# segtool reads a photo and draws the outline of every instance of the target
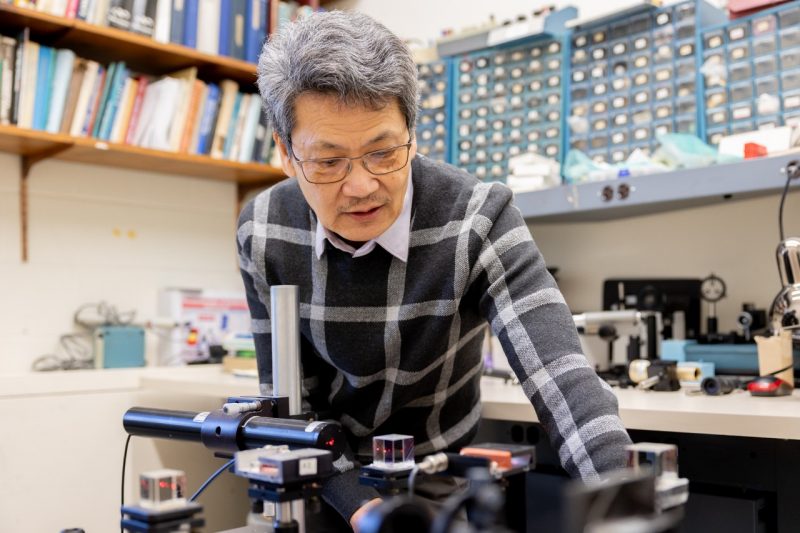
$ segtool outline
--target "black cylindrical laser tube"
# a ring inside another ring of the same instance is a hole
[[[345,443],[345,438],[341,427],[337,422],[314,421],[256,416],[237,417],[225,415],[220,411],[206,413],[134,407],[128,410],[123,417],[123,426],[127,433],[137,436],[199,442],[212,449],[233,452],[246,449],[252,449],[268,445],[288,445],[292,447],[312,447],[330,451],[334,456],[334,460],[341,456]]]

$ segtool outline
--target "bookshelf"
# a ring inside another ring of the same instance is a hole
[[[202,155],[171,152],[103,141],[90,137],[79,137],[18,127],[14,125],[0,125],[0,151],[19,155],[21,159],[21,176],[20,199],[22,260],[26,263],[28,256],[28,178],[30,170],[39,161],[51,159],[112,167],[197,177],[236,183],[240,201],[248,191],[275,183],[286,177],[281,169],[260,163],[245,163]],[[103,63],[122,60],[133,70],[156,76],[196,66],[198,78],[206,80],[231,79],[247,92],[254,92],[256,79],[256,65],[234,58],[203,53],[193,48],[171,43],[163,43],[139,34],[40,12],[7,4],[0,4],[0,33],[11,35],[27,27],[33,39],[47,46],[72,49],[77,55]]]
[[[256,80],[256,65],[230,57],[206,54],[185,46],[169,43],[161,43],[149,37],[109,27],[90,24],[80,20],[64,18],[6,4],[0,4],[0,30],[7,33],[20,31],[26,27],[30,28],[31,36],[49,46],[72,49],[76,54],[105,63],[123,60],[134,70],[159,75],[192,66],[198,67],[198,77],[206,79],[232,79],[244,87],[254,87]]]

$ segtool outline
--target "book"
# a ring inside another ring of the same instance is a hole
[[[111,142],[118,142],[117,139],[120,135],[120,130],[122,126],[122,123],[125,118],[125,114],[130,111],[125,108],[129,104],[130,96],[132,89],[133,79],[126,76],[120,93],[119,102],[115,113],[108,131],[108,136],[104,139]]]
[[[217,111],[219,104],[219,86],[213,83],[208,85],[207,94],[202,116],[200,122],[198,139],[194,149],[193,153],[202,154],[207,153],[207,140],[211,134]]]
[[[229,147],[226,151],[226,158],[234,161],[238,160],[238,156],[241,146],[247,111],[249,107],[252,94],[242,94],[240,100],[236,115],[236,123],[232,125],[231,141]]]
[[[197,78],[197,67],[190,67],[167,75],[179,82],[179,99],[177,102],[169,135],[169,149],[173,151],[179,151],[181,141],[188,113],[188,107],[195,81]]]
[[[184,38],[184,26],[185,22],[184,11],[184,0],[173,0],[172,5],[170,37],[170,42],[176,44],[183,44]]]
[[[65,15],[65,17],[71,19],[75,19],[77,14],[78,7],[81,0],[68,0]]]
[[[135,144],[135,139],[139,126],[139,120],[144,99],[150,82],[149,78],[143,76],[139,76],[137,90],[132,108],[128,126],[125,134],[125,138],[124,142],[131,145]]]
[[[230,45],[232,26],[232,7],[231,0],[220,0],[220,10],[218,38],[218,55],[230,56]]]
[[[266,0],[247,0],[247,7],[244,52],[244,59],[251,63],[257,63],[266,35]]]
[[[14,91],[14,73],[16,45],[16,40],[10,37],[0,36],[0,69],[0,124],[10,124],[12,117],[12,111]]]
[[[203,149],[202,153],[206,155],[210,155],[220,113],[222,101],[222,95],[221,90],[217,95],[216,103],[214,107],[210,125],[209,132],[205,140],[205,143],[202,148]]]
[[[91,0],[79,0],[76,18],[80,20],[87,20],[89,15],[89,11]]]
[[[207,100],[208,90],[208,85],[201,81],[201,88],[198,99],[197,111],[191,133],[189,137],[186,153],[194,153],[197,146],[199,137],[201,120],[204,113]]]
[[[109,93],[107,99],[107,103],[100,124],[97,137],[102,140],[109,140],[111,136],[111,130],[119,108],[122,99],[122,95],[128,75],[128,71],[124,62],[119,64],[114,74],[114,77],[110,85]]]
[[[202,52],[209,54],[216,55],[218,51],[219,36],[220,0],[199,0],[198,9],[198,27],[203,29],[197,34],[197,49]]]
[[[232,18],[230,52],[230,56],[240,59],[244,59],[245,19],[248,0],[231,0],[232,14]]]
[[[31,127],[37,130],[44,130],[46,126],[49,103],[49,98],[51,90],[51,66],[53,62],[53,48],[40,45],[37,65],[36,84],[30,88],[34,91],[35,102]]]
[[[60,128],[65,107],[67,92],[73,72],[73,67],[75,60],[75,54],[72,50],[66,49],[61,49],[56,51],[54,61],[54,70],[49,110],[47,116],[45,130],[51,133],[57,133]]]
[[[184,35],[183,44],[188,47],[193,48],[197,48],[198,20],[198,0],[184,0],[184,14],[185,18],[184,27]]]
[[[251,161],[258,162],[264,141],[265,141],[268,127],[267,119],[265,113],[261,112],[259,118],[255,133],[255,137],[253,149],[250,155]]]
[[[95,120],[100,107],[100,103],[107,76],[109,75],[108,68],[102,67],[98,70],[98,75],[95,79],[91,94],[86,109],[86,116],[81,129],[81,136],[91,136]]]
[[[123,144],[125,141],[130,124],[136,98],[138,93],[139,78],[129,78],[126,82],[126,91],[123,95],[123,101],[118,114],[118,119],[115,124],[115,131],[112,131],[112,136],[110,140],[115,143]]]
[[[91,6],[92,11],[90,22],[97,25],[102,26],[106,24],[108,13],[110,6],[110,0],[95,0],[93,6]]]
[[[13,89],[11,113],[11,124],[19,124],[20,106],[23,93],[21,89],[25,71],[26,48],[29,40],[29,28],[27,27],[17,35],[17,46],[15,52],[13,79]]]
[[[75,115],[88,65],[88,60],[81,58],[76,58],[74,62],[66,97],[65,98],[64,110],[58,132],[64,134],[69,134],[73,119]]]
[[[244,122],[240,144],[236,159],[241,162],[248,162],[252,160],[252,153],[255,142],[256,130],[258,126],[259,118],[261,111],[261,102],[259,94],[252,94],[248,103],[248,107],[245,113]]]
[[[242,93],[237,92],[234,96],[229,118],[225,130],[219,133],[222,135],[223,142],[221,144],[219,157],[225,159],[229,157],[238,117],[239,111],[241,105]]]
[[[220,107],[214,128],[214,133],[211,142],[209,153],[210,157],[219,158],[223,158],[226,137],[229,125],[232,119],[231,116],[238,92],[238,85],[235,81],[229,80],[224,80],[220,83],[221,97]]]
[[[155,21],[157,5],[157,0],[133,0],[132,15],[131,30],[136,33],[147,36],[153,36],[155,28]]]
[[[110,0],[109,8],[107,18],[108,25],[111,27],[126,30],[131,30],[132,12],[132,7],[134,0]]]
[[[48,11],[52,15],[60,17],[64,17],[66,13],[68,0],[51,0]]]
[[[181,95],[182,80],[166,76],[149,85],[142,107],[138,125],[137,140],[136,144],[143,147],[161,150],[171,150],[170,137],[170,132],[174,125],[175,110]]]
[[[156,9],[156,15],[154,33],[154,39],[159,42],[166,43],[170,42],[171,17],[172,9],[172,5],[171,0],[157,0]]]
[[[187,112],[186,118],[178,147],[179,152],[184,153],[188,153],[189,144],[195,130],[195,126],[198,119],[199,108],[201,107],[200,98],[202,94],[204,85],[202,81],[194,79],[191,89],[190,97],[188,101]]]
[[[118,62],[112,62],[108,67],[101,92],[98,99],[97,110],[88,133],[89,137],[99,138],[100,127],[104,113],[108,103],[108,97],[115,79],[115,75],[120,65]]]
[[[102,67],[96,61],[87,61],[86,66],[86,70],[82,81],[69,130],[69,135],[76,136],[83,136],[83,128],[87,118],[90,101],[95,86]]]
[[[20,107],[20,113],[18,125],[24,128],[33,128],[34,109],[36,102],[36,93],[38,69],[39,49],[39,44],[33,41],[28,41],[25,47],[24,70],[24,78],[21,83],[20,90],[21,96]]]

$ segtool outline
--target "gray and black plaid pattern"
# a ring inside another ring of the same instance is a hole
[[[261,194],[244,208],[239,221],[238,242],[241,270],[251,312],[260,372],[269,373],[271,357],[269,286],[280,284],[299,285],[304,381],[310,408],[330,411],[347,428],[356,454],[370,455],[372,435],[397,432],[414,435],[419,455],[466,444],[474,434],[480,415],[479,389],[483,324],[490,322],[563,463],[571,475],[589,480],[602,471],[624,466],[624,445],[630,442],[619,418],[615,396],[586,363],[568,309],[505,185],[480,183],[458,169],[420,157],[413,159],[414,194],[408,262],[404,263],[381,248],[356,259],[326,243],[326,251],[318,261],[314,252],[316,219],[294,180],[286,180]]]

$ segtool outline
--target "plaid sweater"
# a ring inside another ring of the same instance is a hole
[[[262,383],[271,380],[270,285],[299,285],[301,342],[304,395],[313,410],[327,411],[344,425],[354,454],[370,456],[372,435],[399,433],[414,435],[417,455],[463,446],[474,436],[481,412],[480,389],[482,338],[486,321],[490,323],[566,470],[573,476],[589,480],[602,471],[624,466],[624,445],[630,441],[620,421],[615,396],[586,363],[569,310],[505,185],[481,183],[462,171],[419,156],[412,161],[413,197],[408,261],[404,263],[381,248],[356,259],[326,242],[326,251],[318,260],[314,251],[316,219],[294,179],[287,179],[259,195],[244,208],[237,227],[240,267],[250,309]],[[337,466],[348,473],[329,482],[322,495],[348,520],[362,501],[378,494],[358,484],[350,453]]]

